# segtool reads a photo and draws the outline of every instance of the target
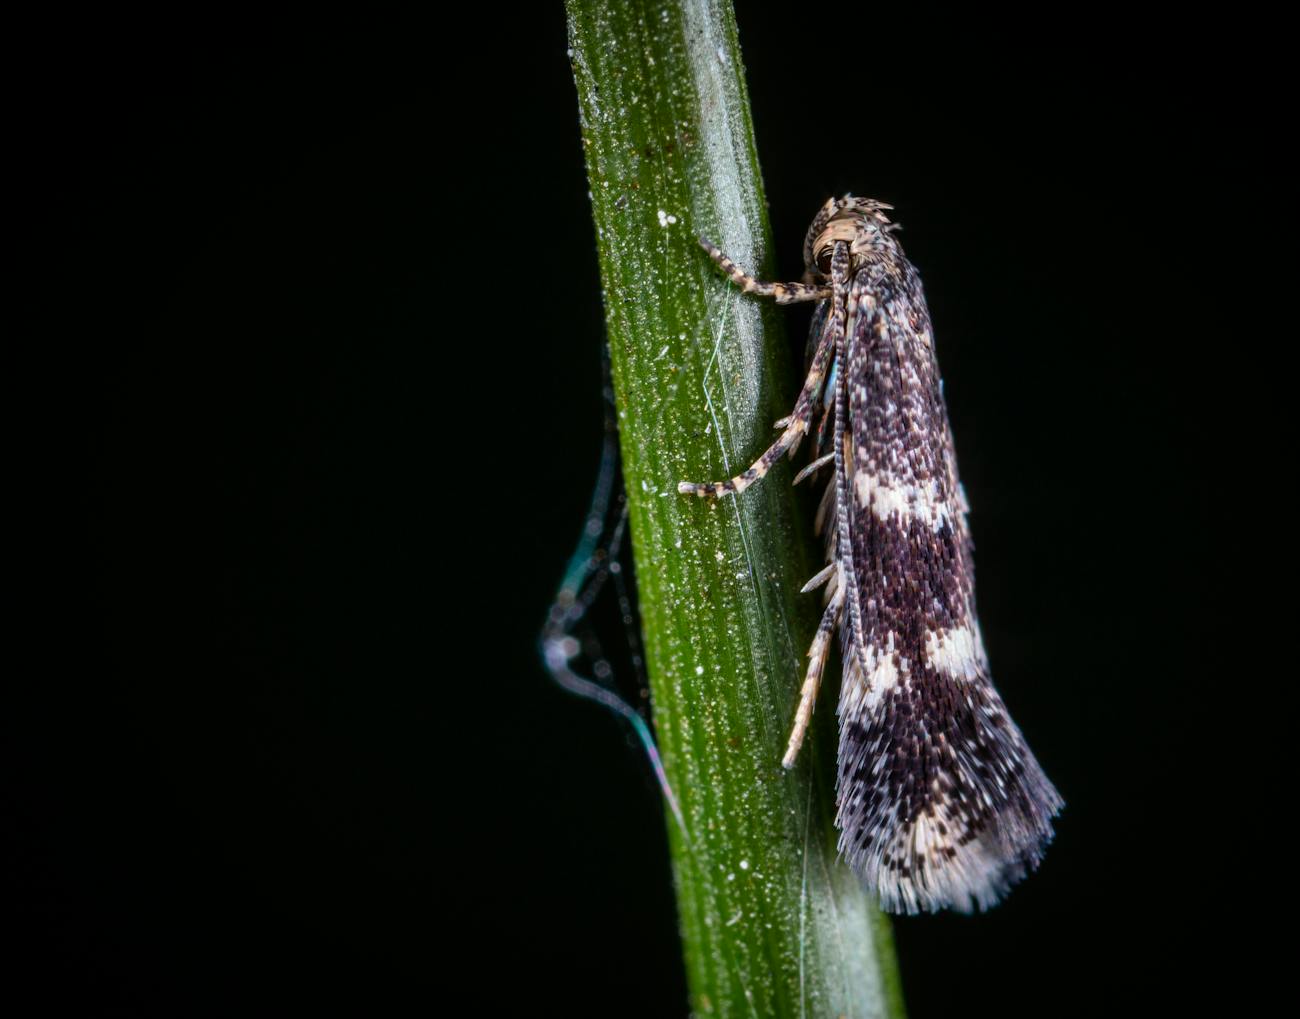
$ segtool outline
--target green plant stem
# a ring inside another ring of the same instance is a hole
[[[807,506],[798,504],[785,463],[739,497],[710,502],[677,494],[677,481],[725,478],[748,466],[773,438],[772,422],[790,411],[795,390],[779,314],[768,303],[741,295],[699,250],[695,235],[706,234],[746,268],[770,272],[770,238],[733,13],[722,0],[568,0],[569,33],[598,244],[655,728],[667,777],[682,807],[684,828],[667,815],[692,1010],[699,1015],[901,1017],[902,1007],[888,926],[836,852],[833,824],[834,683],[824,691],[809,743],[793,771],[780,766],[820,602],[798,589],[819,567]]]

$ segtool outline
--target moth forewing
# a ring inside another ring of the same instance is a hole
[[[835,463],[815,526],[825,534],[828,567],[813,580],[828,580],[827,606],[815,637],[783,764],[793,765],[812,715],[832,633],[838,628],[845,674],[840,693],[837,811],[841,854],[875,891],[883,908],[893,912],[990,907],[1037,864],[1052,835],[1050,820],[1063,805],[994,690],[975,614],[972,550],[927,309],[919,276],[901,251],[882,203],[846,196],[823,205],[805,239],[806,280],[799,284],[762,283],[745,273],[708,241],[700,242],[742,290],[785,303],[816,299],[807,379],[779,438],[748,470],[725,482],[679,484],[679,492],[708,496],[739,493],[758,480],[819,421],[813,463]]]

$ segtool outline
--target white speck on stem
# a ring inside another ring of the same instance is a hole
[[[660,208],[657,213],[659,224],[662,228],[667,228],[668,226],[676,224],[678,220],[676,216],[668,213]]]

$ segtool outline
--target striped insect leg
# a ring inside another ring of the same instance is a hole
[[[831,295],[830,287],[795,283],[770,283],[761,281],[738,267],[729,257],[703,236],[698,241],[713,260],[743,292],[763,296],[774,297],[777,304],[785,304],[828,299]]]
[[[844,586],[836,580],[834,592],[821,620],[818,630],[808,653],[810,662],[801,694],[787,749],[782,761],[783,767],[792,769],[812,718],[821,680],[830,649],[832,636],[838,624],[844,600]]]
[[[738,493],[762,478],[783,455],[792,450],[810,429],[814,409],[825,378],[827,364],[834,346],[833,328],[829,327],[824,330],[802,390],[782,434],[746,471],[726,481],[698,483],[682,481],[678,486],[679,493],[704,497]],[[837,320],[832,315],[831,326]]]
[[[726,481],[701,483],[681,482],[678,486],[679,493],[704,497],[738,493],[762,478],[785,453],[792,450],[810,430],[815,406],[825,381],[827,365],[843,334],[846,320],[846,298],[847,248],[836,280],[840,285],[829,288],[831,307],[812,357],[808,374],[784,432],[746,471]]]

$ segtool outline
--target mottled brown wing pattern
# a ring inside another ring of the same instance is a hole
[[[1039,860],[1060,802],[992,685],[975,611],[972,549],[923,290],[914,269],[905,261],[885,261],[859,269],[851,287],[846,362],[849,416],[848,529],[842,540],[855,582],[862,630],[842,627],[842,657],[848,665],[841,691],[837,820],[842,854],[874,886],[887,910],[911,912],[943,906],[965,909],[991,906]]]

